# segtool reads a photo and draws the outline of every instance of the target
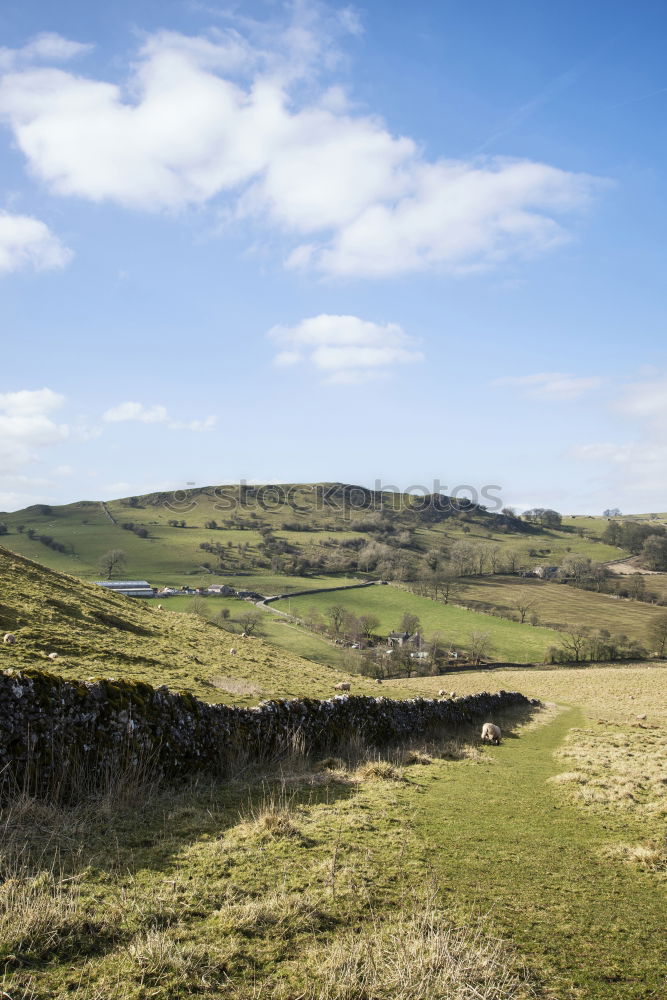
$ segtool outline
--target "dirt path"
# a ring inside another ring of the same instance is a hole
[[[571,727],[582,724],[580,711],[569,708],[548,724],[522,730],[488,752],[489,761],[449,769],[437,781],[426,779],[415,823],[427,843],[437,877],[456,906],[492,914],[500,933],[512,940],[526,960],[554,991],[559,1000],[608,998],[612,1000],[665,1000],[667,996],[667,909],[664,891],[652,877],[602,857],[604,845],[628,839],[627,817],[597,818],[564,803],[557,788],[547,779],[565,768],[552,756]]]

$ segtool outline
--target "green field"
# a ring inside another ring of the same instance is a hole
[[[444,642],[466,648],[472,631],[488,632],[492,638],[494,659],[521,663],[542,662],[549,646],[558,645],[559,634],[550,629],[523,624],[476,612],[451,604],[445,605],[392,586],[366,588],[329,594],[316,594],[290,599],[290,609],[293,614],[306,618],[313,609],[325,620],[328,608],[335,603],[356,615],[375,614],[380,620],[379,632],[385,634],[398,628],[403,614],[407,612],[418,615],[426,640],[438,633]],[[287,610],[287,601],[277,601],[275,607]]]

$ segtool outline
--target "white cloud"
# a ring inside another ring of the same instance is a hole
[[[26,45],[19,49],[0,47],[0,70],[6,70],[37,61],[60,62],[65,62],[92,51],[93,45],[73,41],[53,32],[44,32],[31,39]]]
[[[512,386],[523,390],[529,397],[549,400],[570,400],[578,398],[601,387],[603,383],[603,378],[596,376],[575,376],[570,374],[554,373],[539,373],[525,376],[508,376],[494,380],[492,384],[499,386]]]
[[[71,251],[65,247],[43,222],[29,216],[11,214],[0,211],[0,274],[13,272],[26,267],[31,267],[38,270],[62,269],[69,261],[72,255]]]
[[[145,423],[159,423],[166,422],[168,418],[166,407],[159,405],[155,405],[151,407],[147,407],[140,403],[134,402],[125,402],[107,410],[103,415],[104,422],[112,422],[137,421]]]
[[[113,423],[133,421],[149,424],[163,424],[173,430],[184,430],[199,432],[211,430],[217,424],[217,416],[211,415],[202,420],[181,421],[171,420],[166,407],[158,404],[151,406],[146,406],[142,403],[127,401],[107,410],[103,415],[102,419],[108,423]]]
[[[10,393],[0,394],[0,473],[4,478],[16,475],[19,468],[36,460],[39,451],[61,442],[68,437],[69,427],[65,424],[57,424],[50,415],[64,404],[65,398],[47,388],[39,390],[26,390]]]
[[[274,360],[278,366],[293,365],[305,361],[322,374],[327,382],[353,384],[387,376],[393,366],[423,361],[423,354],[415,348],[415,341],[405,333],[399,325],[391,323],[381,324],[367,321],[355,316],[323,314],[303,320],[295,326],[274,326],[266,335],[284,349],[279,351]]]
[[[639,382],[630,385],[617,404],[620,411],[630,416],[643,419],[667,434],[667,377],[663,377]]]
[[[153,211],[199,205],[223,195],[233,215],[269,222],[290,239],[289,267],[311,267],[330,275],[383,276],[435,268],[458,272],[496,265],[506,259],[545,251],[569,239],[560,217],[580,209],[601,183],[594,178],[536,162],[498,158],[427,161],[413,138],[393,134],[379,117],[351,110],[342,87],[316,79],[315,66],[330,77],[338,60],[327,31],[361,31],[355,12],[346,9],[333,27],[302,4],[295,4],[293,22],[257,45],[252,36],[258,25],[246,21],[246,35],[231,29],[193,38],[163,30],[146,38],[131,76],[122,86],[52,68],[27,68],[5,74],[0,85],[0,114],[7,122],[33,173],[56,193]]]
[[[625,440],[585,443],[572,449],[572,456],[583,462],[596,464],[606,469],[619,493],[623,490],[631,498],[638,498],[643,509],[664,509],[664,492],[667,488],[667,377],[657,377],[636,381],[620,391],[613,405],[616,414],[626,418]]]

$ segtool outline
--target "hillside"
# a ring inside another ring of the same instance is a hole
[[[357,487],[326,483],[261,487],[203,487],[180,494],[156,493],[105,502],[83,501],[60,507],[38,505],[0,517],[7,529],[2,542],[7,548],[59,570],[90,580],[99,578],[99,558],[110,549],[123,549],[127,557],[123,573],[133,578],[147,578],[154,585],[181,584],[202,585],[218,579],[244,586],[250,578],[267,594],[303,588],[303,578],[371,573],[399,580],[418,572],[434,557],[447,557],[456,543],[466,542],[481,552],[489,572],[492,564],[507,563],[528,568],[538,563],[559,564],[573,552],[602,563],[629,554],[600,540],[606,519],[570,519],[557,529],[545,529],[513,517],[455,505],[446,497],[417,498],[392,492],[376,493]]]
[[[285,651],[256,638],[242,639],[195,615],[158,610],[157,605],[123,597],[49,569],[0,547],[0,630],[16,633],[16,645],[0,645],[0,667],[43,667],[70,678],[97,676],[127,677],[191,692],[209,702],[255,704],[261,699],[304,695],[331,696],[334,684],[348,675]],[[354,689],[359,693],[376,693],[376,688],[362,678],[354,678]],[[57,653],[57,660],[49,660],[49,653]],[[237,655],[230,655],[231,647],[237,648]]]

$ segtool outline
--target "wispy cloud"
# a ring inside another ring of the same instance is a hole
[[[16,49],[0,47],[0,71],[5,71],[36,62],[66,62],[91,51],[94,47],[90,44],[73,41],[53,32],[44,32],[35,36],[23,47]]]
[[[102,417],[103,421],[107,423],[137,422],[148,424],[157,424],[164,425],[172,430],[186,430],[196,432],[211,431],[217,423],[217,416],[211,415],[205,418],[186,421],[174,420],[170,418],[166,407],[160,404],[148,406],[139,402],[127,401],[105,411]]]
[[[327,382],[337,384],[356,384],[387,376],[396,366],[423,361],[423,355],[416,347],[415,339],[407,335],[398,324],[371,322],[352,315],[337,315],[324,314],[303,320],[295,326],[275,326],[266,335],[282,348],[275,357],[275,363],[282,367],[305,363],[316,369]]]
[[[524,376],[509,376],[496,379],[491,383],[496,386],[510,386],[523,390],[525,395],[535,398],[551,399],[555,401],[576,399],[601,387],[604,380],[599,376],[576,376],[571,374],[555,373],[538,373]]]

